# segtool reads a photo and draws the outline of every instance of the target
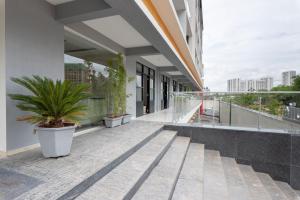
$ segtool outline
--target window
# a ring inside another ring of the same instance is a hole
[[[81,102],[87,105],[87,109],[85,117],[80,121],[80,125],[86,126],[90,125],[97,124],[103,119],[107,112],[106,96],[105,91],[105,87],[104,83],[108,76],[107,67],[103,65],[91,62],[85,61],[79,58],[74,57],[69,55],[64,55],[64,60],[65,64],[64,66],[65,76],[65,80],[68,80],[74,83],[85,83],[90,85],[91,98],[88,99]]]

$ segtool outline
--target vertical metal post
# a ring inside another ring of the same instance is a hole
[[[231,126],[232,122],[232,101],[230,98],[229,112],[229,126]]]
[[[215,95],[213,98],[213,114],[212,112],[213,116],[212,114],[213,118],[213,126],[215,126]]]
[[[221,102],[220,104],[221,99],[219,97],[219,124],[221,124]]]
[[[173,102],[172,115],[173,115],[172,118],[173,123],[175,123],[176,115],[176,94],[177,93],[173,92]]]
[[[261,116],[262,106],[262,97],[259,97],[259,111],[258,115],[257,128],[260,129],[260,116],[261,118],[260,114]]]

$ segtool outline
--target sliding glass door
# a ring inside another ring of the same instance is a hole
[[[167,109],[169,106],[169,93],[170,83],[170,79],[166,76],[162,75],[161,78],[161,109]]]
[[[142,115],[154,112],[154,104],[155,86],[154,82],[155,76],[155,71],[152,69],[139,63],[137,63],[136,80],[137,78],[136,93],[137,91],[136,106],[136,113],[137,117],[142,116]]]

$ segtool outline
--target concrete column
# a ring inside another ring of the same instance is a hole
[[[158,69],[157,71],[156,69],[155,78],[156,85],[155,92],[155,111],[157,112],[161,110],[161,89],[162,91],[161,84],[161,74]]]
[[[5,0],[0,0],[0,112],[1,110],[0,119],[0,151],[6,151],[6,101],[5,74]]]
[[[26,93],[27,91],[15,84],[9,78],[16,77],[37,75],[49,77],[55,80],[64,78],[64,25],[55,20],[55,12],[54,7],[45,1],[37,0],[6,0],[5,11],[5,31],[6,35],[5,42],[5,51],[6,89],[6,93]],[[7,150],[12,150],[32,145],[37,143],[37,137],[33,133],[33,126],[24,122],[17,122],[16,117],[27,114],[16,108],[16,102],[12,101],[10,98],[6,97],[6,106],[7,110],[6,117],[6,130]]]
[[[126,88],[126,92],[129,96],[127,97],[127,101],[126,110],[128,114],[132,114],[135,119],[136,115],[136,65],[137,57],[135,56],[129,56],[125,57],[125,66],[127,74],[127,77],[133,77],[133,79],[131,82],[127,82]]]

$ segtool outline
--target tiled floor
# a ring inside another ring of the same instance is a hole
[[[70,156],[54,159],[47,159],[43,158],[39,148],[8,157],[0,160],[0,186],[7,189],[0,190],[0,199],[9,200],[18,195],[18,199],[56,199],[67,191],[71,189],[84,179],[90,176],[105,166],[113,160],[117,158],[123,153],[142,141],[154,132],[162,127],[162,123],[150,122],[134,121],[129,124],[111,129],[105,129],[76,137],[73,142],[71,154]],[[8,174],[14,174],[17,178],[12,180]],[[25,184],[29,187],[24,187]]]
[[[180,106],[185,107],[180,110],[179,109],[179,108],[174,109],[174,108],[172,105],[170,108],[153,113],[145,115],[142,116],[137,118],[137,120],[149,121],[158,122],[164,122],[168,123],[175,122],[175,121],[179,123],[188,123],[188,122],[200,106],[200,101],[198,100],[194,100],[196,101],[189,101],[185,104]]]

